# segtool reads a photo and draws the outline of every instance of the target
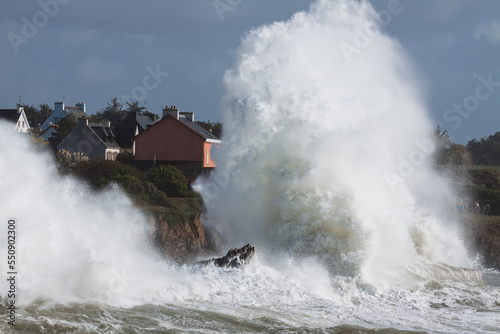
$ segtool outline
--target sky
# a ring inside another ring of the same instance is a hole
[[[121,0],[44,0],[36,1],[20,0],[0,2],[0,108],[14,108],[17,102],[36,106],[44,102],[53,107],[55,101],[63,100],[70,106],[85,101],[88,114],[92,114],[102,109],[116,96],[121,102],[138,100],[152,112],[159,114],[165,105],[175,105],[182,111],[194,112],[196,120],[221,121],[220,102],[223,92],[222,81],[225,71],[232,67],[234,55],[242,38],[253,28],[289,19],[294,13],[310,9],[311,0],[155,0],[143,1]],[[447,130],[455,143],[466,144],[468,140],[491,135],[500,130],[500,1],[472,0],[368,0],[384,20],[383,30],[401,44],[418,74],[417,80],[423,91],[424,102],[433,123]]]

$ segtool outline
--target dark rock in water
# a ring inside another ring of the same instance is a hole
[[[206,265],[210,264],[214,264],[216,266],[226,268],[235,268],[249,263],[251,258],[255,253],[255,248],[249,244],[239,248],[230,249],[225,256],[218,258],[213,258],[210,260],[200,261],[196,263]]]

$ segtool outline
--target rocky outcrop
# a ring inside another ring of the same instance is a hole
[[[230,249],[225,256],[217,258],[213,258],[209,260],[201,261],[197,262],[197,264],[206,265],[212,264],[218,267],[227,268],[234,268],[239,267],[243,265],[248,264],[255,253],[255,248],[249,244],[239,248]]]
[[[201,222],[201,216],[203,212],[203,203],[201,199],[195,198],[186,199],[176,198],[169,198],[165,207],[150,207],[146,209],[150,214],[152,222],[152,237],[155,243],[166,257],[177,262],[182,263],[190,262],[199,256],[209,254],[213,254],[213,247],[206,235]]]
[[[203,201],[199,198],[169,198],[165,206],[144,208],[151,215],[151,235],[153,240],[166,257],[180,263],[192,263],[197,259],[213,256],[223,243],[223,237],[224,231],[219,231],[213,227],[208,228],[201,223],[204,207]],[[490,216],[467,213],[459,216],[463,224],[470,249],[481,256],[485,267],[500,270],[500,216]],[[205,261],[201,263],[225,267],[233,267],[247,263],[255,253],[255,249],[250,244],[241,248],[231,249],[225,256]]]

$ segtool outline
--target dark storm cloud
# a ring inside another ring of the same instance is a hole
[[[23,102],[30,104],[51,103],[65,96],[67,104],[74,104],[82,100],[86,102],[91,113],[103,108],[112,98],[135,93],[151,111],[160,113],[162,104],[175,104],[186,110],[194,111],[199,119],[219,120],[219,101],[222,95],[221,81],[225,71],[231,66],[234,53],[242,36],[251,29],[276,21],[289,19],[295,12],[308,9],[311,2],[298,0],[253,1],[241,0],[204,1],[198,0],[177,1],[159,0],[142,2],[129,0],[121,1],[43,0],[38,1],[3,1],[0,5],[0,55],[2,62],[0,69],[0,106],[11,109],[21,94]],[[490,74],[500,82],[499,58],[500,50],[500,2],[484,1],[418,1],[400,0],[402,12],[393,16],[383,30],[400,42],[412,61],[424,87],[426,103],[435,123],[450,130],[453,124],[443,119],[444,112],[474,93],[478,75],[485,77]],[[467,139],[489,135],[499,130],[497,124],[500,96],[500,90],[494,93],[463,121],[459,129],[450,131],[453,139],[464,143]],[[148,90],[143,87],[147,70],[158,66],[161,72],[169,74],[154,89]],[[386,10],[393,0],[370,1],[378,11]],[[28,24],[34,25],[37,32],[29,31]],[[21,38],[13,41],[13,33]]]

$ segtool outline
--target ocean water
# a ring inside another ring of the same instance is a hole
[[[226,73],[221,107],[225,133],[221,147],[213,152],[218,168],[210,178],[198,180],[194,188],[203,195],[208,212],[205,224],[224,232],[228,249],[249,243],[257,248],[251,263],[241,268],[224,269],[207,266],[178,265],[165,260],[150,243],[148,220],[116,186],[96,194],[79,181],[58,175],[49,155],[34,148],[24,136],[8,132],[9,125],[0,122],[0,272],[3,278],[0,284],[0,332],[11,333],[298,333],[498,333],[500,326],[500,273],[482,267],[477,255],[468,250],[453,208],[456,202],[455,190],[432,169],[432,129],[420,88],[420,80],[398,42],[385,34],[370,4],[346,1],[317,1],[308,12],[298,13],[288,20],[257,28],[243,37],[232,67]],[[9,220],[15,222],[15,268],[7,267]],[[10,302],[15,301],[15,327],[9,324]],[[355,42],[360,29],[370,38],[363,45]],[[8,278],[15,275],[14,296]],[[348,53],[348,44],[357,46],[357,52]]]

